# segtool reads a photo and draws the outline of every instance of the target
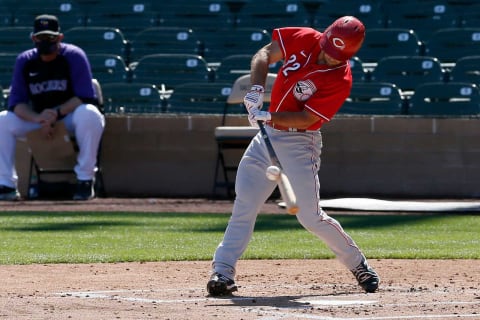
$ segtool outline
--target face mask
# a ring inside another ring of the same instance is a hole
[[[39,54],[44,55],[50,54],[56,51],[58,43],[56,42],[52,42],[48,40],[41,40],[43,41],[35,42],[35,45],[39,53]]]

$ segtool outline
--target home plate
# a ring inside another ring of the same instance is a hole
[[[298,299],[294,301],[297,302],[305,304],[321,306],[334,306],[355,305],[364,305],[377,303],[379,301],[365,300],[324,300],[326,299],[318,300],[312,300]]]

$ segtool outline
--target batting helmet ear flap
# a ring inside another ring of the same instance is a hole
[[[365,28],[362,22],[353,16],[345,16],[336,20],[326,29],[322,35],[320,42],[323,51],[334,59],[341,61],[345,61],[349,59],[357,53],[363,43],[365,36]]]

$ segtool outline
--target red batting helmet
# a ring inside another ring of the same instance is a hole
[[[362,22],[353,16],[344,16],[334,21],[324,32],[320,41],[320,44],[324,52],[333,58],[340,61],[345,61],[354,56],[361,46],[365,37],[365,28]]]

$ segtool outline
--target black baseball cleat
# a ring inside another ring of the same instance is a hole
[[[75,193],[73,197],[73,200],[81,200],[83,201],[93,199],[95,196],[93,180],[78,180],[76,185],[76,189]]]
[[[359,285],[368,293],[372,293],[377,290],[380,282],[380,279],[378,275],[368,264],[364,259],[355,269],[351,270],[357,280]]]
[[[13,201],[20,200],[20,195],[17,189],[15,188],[8,187],[3,185],[0,185],[0,201],[2,200],[9,201]]]
[[[207,290],[210,296],[222,296],[229,295],[233,292],[237,291],[237,287],[234,281],[218,273],[214,272],[210,278],[209,282],[207,284]]]

